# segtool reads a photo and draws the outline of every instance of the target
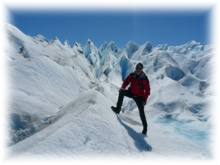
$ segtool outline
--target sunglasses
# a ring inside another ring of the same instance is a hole
[[[142,68],[140,67],[136,67],[136,70],[142,70]]]

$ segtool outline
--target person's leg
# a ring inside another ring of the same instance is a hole
[[[134,101],[135,101],[137,105],[139,110],[139,114],[143,125],[143,129],[142,133],[146,134],[147,133],[147,129],[148,125],[146,119],[144,109],[144,107],[142,103],[143,101],[143,97],[134,97]]]
[[[130,98],[133,98],[133,94],[128,90],[122,90],[119,94],[117,103],[117,107],[115,108],[117,113],[119,113],[121,109],[121,107],[123,103],[124,96],[126,96]]]

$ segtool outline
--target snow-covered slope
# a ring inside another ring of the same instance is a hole
[[[158,157],[178,157],[204,159],[212,158],[211,138],[213,119],[210,107],[213,97],[211,85],[212,74],[211,70],[213,45],[207,45],[194,41],[178,46],[159,45],[154,47],[150,40],[140,46],[130,40],[123,49],[118,48],[113,42],[106,42],[98,49],[90,39],[83,45],[77,42],[71,47],[67,41],[63,44],[57,39],[50,41],[40,35],[33,37],[28,36],[12,25],[6,24],[8,39],[8,47],[6,51],[6,57],[8,61],[7,69],[10,77],[10,102],[8,112],[9,131],[7,152],[14,156],[44,156],[48,155],[77,156],[91,156],[95,155],[110,156],[132,156],[149,158]],[[144,111],[148,122],[148,136],[141,135],[142,127],[138,110],[133,100],[125,98],[122,111],[118,117],[111,111],[110,106],[115,105],[117,101],[119,87],[128,74],[134,71],[135,65],[141,61],[144,65],[144,70],[147,74],[150,81],[151,93]]]

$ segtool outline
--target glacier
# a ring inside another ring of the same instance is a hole
[[[212,81],[213,45],[205,45],[193,40],[179,46],[170,46],[166,44],[155,46],[149,41],[142,45],[129,41],[124,48],[118,48],[113,41],[103,43],[98,49],[89,38],[84,45],[76,42],[71,47],[67,39],[63,45],[57,37],[50,41],[41,35],[33,37],[26,35],[14,26],[10,24],[5,24],[8,39],[5,53],[9,78],[9,99],[7,111],[8,135],[5,149],[10,157],[16,158],[23,157],[39,157],[43,158],[52,156],[71,157],[75,158],[79,156],[94,157],[125,157],[142,158],[152,160],[152,158],[171,158],[205,160],[213,159],[212,147],[213,117],[211,109],[212,101],[215,96],[211,85]],[[125,98],[121,113],[117,117],[109,108],[117,103],[118,91],[124,79],[133,71],[137,62],[143,62],[144,70],[148,76],[151,88],[151,92],[145,108],[145,112],[149,127],[148,136],[140,134],[142,127],[137,108],[133,100]]]

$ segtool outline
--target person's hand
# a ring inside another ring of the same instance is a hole
[[[146,101],[145,99],[142,103],[143,107],[144,106],[146,105]]]
[[[124,90],[126,90],[124,88],[120,88],[119,91],[119,93]]]

